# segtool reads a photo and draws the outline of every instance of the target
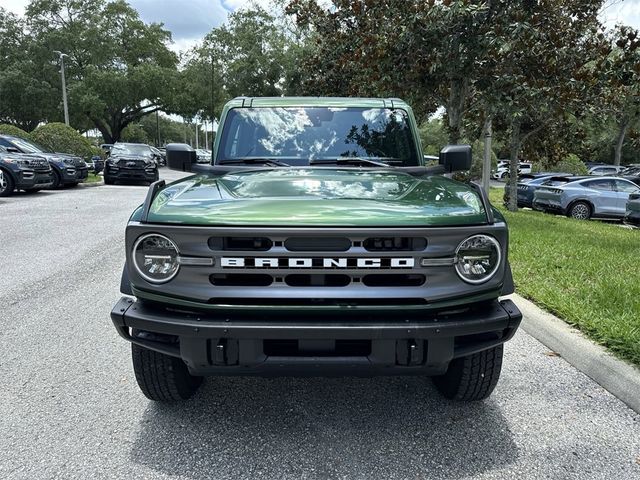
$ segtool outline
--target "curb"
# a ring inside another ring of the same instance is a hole
[[[636,412],[640,414],[640,369],[626,362],[615,357],[604,348],[590,340],[580,332],[552,314],[544,311],[531,302],[516,294],[506,297],[514,301],[523,314],[522,326],[526,332],[548,347],[619,399]]]
[[[104,185],[104,181],[103,180],[99,182],[83,183],[79,183],[78,186],[84,188],[90,188],[94,187],[103,186]]]

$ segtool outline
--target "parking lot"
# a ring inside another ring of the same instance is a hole
[[[129,345],[117,336],[108,315],[117,298],[123,259],[123,232],[129,214],[144,198],[147,187],[118,185],[23,194],[0,199],[1,224],[0,233],[2,333],[0,340],[0,478],[526,478],[640,478],[640,416],[523,331],[507,344],[502,378],[491,399],[474,405],[443,401],[426,378],[325,379],[209,378],[192,401],[168,406],[151,403],[138,391],[130,364]],[[163,177],[177,178],[179,174],[162,170]]]

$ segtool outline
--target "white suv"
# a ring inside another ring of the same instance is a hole
[[[508,161],[502,160],[498,162],[497,170],[493,173],[492,177],[495,179],[504,179],[508,178],[509,174],[509,166],[510,166]],[[527,174],[532,173],[532,163],[520,162],[518,166],[518,174]]]

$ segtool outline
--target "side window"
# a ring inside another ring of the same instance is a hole
[[[4,146],[5,147],[10,147],[12,146],[11,143],[6,140],[2,138],[0,138],[0,145]]]
[[[616,180],[616,187],[617,191],[627,193],[635,193],[639,191],[640,189],[639,187],[635,185],[630,182],[628,182],[620,180]]]
[[[594,180],[582,183],[582,185],[588,188],[599,190],[610,191],[614,190],[613,183],[609,180],[604,179],[602,180]]]

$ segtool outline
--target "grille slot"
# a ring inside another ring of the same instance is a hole
[[[363,247],[368,251],[422,251],[426,249],[427,243],[427,239],[420,237],[375,237],[371,238],[367,238],[363,243]]]
[[[214,297],[209,300],[208,304],[241,304],[244,306],[259,305],[274,306],[386,306],[409,305],[424,305],[428,303],[424,298],[379,298],[375,299],[365,298],[329,298],[325,299],[311,298],[247,298],[225,297]]]
[[[146,162],[143,160],[120,159],[119,159],[117,163],[119,167],[130,168],[143,168],[146,166]],[[75,160],[75,158],[73,162],[74,166],[81,166],[79,162],[79,161]],[[132,165],[127,165],[129,164],[134,164]]]
[[[348,275],[330,274],[293,274],[285,276],[285,282],[288,286],[295,287],[343,287],[350,284],[350,278]]]
[[[214,286],[232,286],[255,287],[270,286],[273,282],[273,278],[271,275],[261,274],[214,274],[209,277],[211,282]]]
[[[288,251],[325,251],[329,252],[346,251],[351,247],[351,241],[349,238],[309,237],[292,237],[285,240],[284,245]]]
[[[257,237],[250,236],[246,237],[211,237],[208,241],[209,248],[213,250],[223,251],[227,250],[234,251],[267,251],[271,249],[273,245],[272,240],[266,237]]]
[[[369,287],[407,287],[420,286],[424,284],[426,280],[425,275],[413,274],[373,274],[371,275],[367,275],[362,278],[362,283]]]

